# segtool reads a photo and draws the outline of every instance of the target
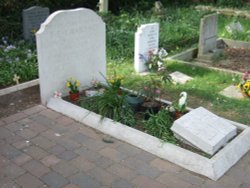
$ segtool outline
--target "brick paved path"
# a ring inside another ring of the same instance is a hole
[[[132,187],[153,188],[167,187],[172,188],[197,188],[201,187],[230,188],[250,188],[250,152],[246,155],[222,178],[216,182],[210,180],[204,177],[197,175],[135,147],[120,141],[113,139],[115,143],[105,143],[102,139],[106,136],[73,120],[39,105],[3,119],[0,119],[0,187],[15,187],[34,188],[38,187],[89,188],[101,187],[128,188]]]

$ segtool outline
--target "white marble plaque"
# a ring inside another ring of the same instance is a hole
[[[145,64],[147,61],[149,56],[149,52],[151,51],[153,52],[157,52],[159,47],[159,23],[150,23],[152,24],[148,24],[142,25],[138,28],[136,33],[135,34],[135,41],[134,60],[134,66],[135,70],[137,73],[141,73],[147,71],[147,67]]]
[[[36,34],[37,48],[39,69],[40,85],[40,89],[42,104],[46,105],[47,101],[55,91],[61,91],[64,97],[69,91],[66,87],[66,80],[70,77],[72,77],[79,80],[82,87],[87,86],[91,83],[92,78],[95,78],[103,83],[104,79],[100,72],[106,77],[106,69],[105,24],[100,16],[98,16],[93,10],[82,8],[77,9],[60,11],[51,14],[41,26],[40,30]]]
[[[193,110],[176,120],[171,128],[173,132],[185,140],[208,154],[212,155],[216,152],[222,147],[231,139],[237,134],[237,130],[235,126],[231,124],[227,121],[214,114],[202,107]]]
[[[170,74],[170,75],[174,83],[184,84],[189,81],[193,79],[193,78],[181,72],[177,71],[174,72]]]

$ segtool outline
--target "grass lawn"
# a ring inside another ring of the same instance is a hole
[[[180,71],[194,78],[193,80],[184,85],[175,85],[168,83],[162,85],[162,98],[173,101],[178,99],[179,95],[182,91],[186,91],[188,94],[188,106],[194,108],[202,106],[212,111],[218,115],[222,116],[231,120],[239,122],[250,125],[250,100],[246,98],[242,100],[233,99],[225,97],[219,94],[219,92],[228,86],[232,84],[237,84],[240,80],[239,76],[210,70],[203,68],[194,67],[180,63],[176,62],[168,62],[167,67],[169,72]],[[149,75],[145,76],[141,76],[135,73],[133,67],[132,63],[120,64],[113,65],[111,62],[108,66],[108,72],[112,73],[114,69],[120,75],[125,76],[123,85],[128,88],[136,90],[140,90],[146,80],[150,79]],[[150,75],[154,75],[152,72]]]

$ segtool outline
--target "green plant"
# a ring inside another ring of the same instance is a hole
[[[77,80],[71,77],[71,78],[68,79],[66,83],[67,88],[71,89],[70,90],[70,93],[79,93],[79,88],[80,84],[79,80]]]
[[[225,6],[236,7],[242,7],[244,4],[244,0],[217,0],[217,4],[221,6]]]
[[[125,99],[125,95],[123,94],[119,95],[115,89],[114,91],[111,87],[107,87],[103,93],[102,95],[95,96],[81,99],[81,106],[95,112],[99,114],[103,117],[107,117],[114,120],[125,124],[130,126],[134,126],[135,124],[135,120],[134,116],[133,111],[130,106]]]
[[[160,98],[161,94],[161,80],[157,79],[152,76],[150,76],[150,80],[144,82],[143,84],[143,88],[141,92],[145,97],[146,99],[146,101],[153,101],[157,98]]]
[[[146,121],[144,122],[144,126],[145,132],[146,132],[151,135],[161,139],[164,141],[166,141],[172,143],[176,143],[177,141],[173,134],[173,133],[170,129],[172,125],[173,121],[173,120],[169,112],[164,109],[162,109],[156,114],[150,114],[150,118]]]
[[[243,93],[245,93],[246,96],[250,97],[250,81],[249,72],[245,72],[244,76],[243,76],[242,80],[238,86],[240,88]]]
[[[114,71],[113,74],[114,75],[112,75],[107,79],[105,78],[109,87],[113,89],[113,90],[117,92],[119,91],[122,84],[123,77],[122,76],[118,76],[116,73],[116,71]]]

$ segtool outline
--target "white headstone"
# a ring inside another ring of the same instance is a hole
[[[105,24],[100,17],[93,10],[82,8],[78,9],[68,10],[62,11],[58,11],[50,15],[47,19],[41,26],[40,30],[36,34],[40,83],[40,89],[42,104],[46,105],[47,102],[54,92],[55,91],[60,91],[64,95],[69,92],[66,86],[66,80],[70,77],[80,80],[81,86],[86,86],[90,84],[93,77],[100,81],[105,81],[101,73],[106,77],[105,28]]]
[[[226,30],[230,33],[237,32],[243,32],[244,30],[244,29],[240,22],[236,21],[238,22],[233,22],[226,26]]]
[[[210,14],[212,15],[208,15],[201,19],[200,28],[199,44],[198,51],[198,56],[201,56],[205,54],[211,50],[215,49],[217,45],[217,29],[218,15],[216,14]]]
[[[148,24],[142,25],[138,28],[136,33],[135,34],[135,41],[134,60],[134,67],[136,72],[139,73],[147,71],[147,67],[145,64],[149,56],[149,52],[151,51],[153,52],[158,51],[159,45],[159,23],[150,23],[152,24]]]
[[[108,11],[108,4],[109,4],[108,0],[99,0],[99,12],[107,13]]]
[[[214,114],[202,107],[193,110],[176,120],[171,128],[172,131],[179,136],[188,142],[197,147],[208,154],[212,155],[216,152],[222,147],[231,139],[238,133],[236,127],[231,124],[227,121]]]
[[[193,79],[193,78],[181,72],[177,71],[174,72],[170,74],[170,75],[174,83],[184,84],[189,81]]]
[[[35,38],[35,34],[38,30],[40,27],[40,26],[46,19],[49,15],[49,8],[45,7],[34,6],[32,7],[31,7],[22,11],[23,27],[23,31],[24,39],[27,40],[34,40]]]

